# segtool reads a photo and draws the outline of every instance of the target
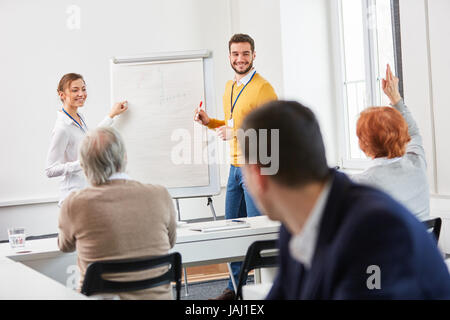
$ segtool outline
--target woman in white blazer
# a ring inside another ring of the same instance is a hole
[[[60,81],[57,90],[59,96],[63,104],[61,108],[57,113],[57,119],[53,130],[47,157],[46,174],[48,178],[57,177],[62,177],[60,185],[59,207],[70,192],[86,187],[87,183],[78,159],[78,146],[88,130],[87,124],[82,114],[78,112],[78,108],[83,107],[87,97],[86,83],[81,75],[74,73],[70,73],[63,76]],[[113,122],[113,118],[127,110],[127,101],[115,103],[108,116],[103,119],[99,126],[110,126]]]

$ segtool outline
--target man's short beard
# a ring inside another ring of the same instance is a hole
[[[243,71],[239,71],[232,65],[234,64],[231,64],[232,68],[236,73],[241,75],[244,74],[248,73],[253,67],[253,61],[251,61],[248,67],[249,68],[247,68]]]

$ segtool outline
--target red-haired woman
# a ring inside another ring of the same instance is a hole
[[[372,107],[365,110],[361,113],[357,123],[357,134],[361,150],[369,157],[373,159],[371,167],[362,173],[351,175],[354,181],[374,186],[383,190],[405,206],[420,219],[426,219],[429,215],[429,190],[426,173],[426,159],[421,137],[417,125],[399,93],[398,86],[398,78],[393,75],[388,64],[385,78],[382,82],[383,90],[390,100],[392,107]]]
[[[70,73],[63,76],[60,81],[57,90],[58,94],[63,105],[57,114],[57,118],[56,123],[52,132],[52,136],[47,158],[47,165],[45,170],[47,177],[63,177],[60,183],[60,194],[58,206],[60,205],[70,192],[86,187],[87,184],[78,159],[78,146],[88,130],[85,119],[80,112],[78,114],[78,108],[83,107],[87,96],[86,84],[82,76],[75,73]],[[126,101],[114,104],[109,114],[98,126],[112,126],[113,118],[127,110]]]

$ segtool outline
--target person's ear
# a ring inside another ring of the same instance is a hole
[[[256,56],[256,51],[253,51],[253,59],[251,60],[255,60]]]
[[[249,169],[251,172],[253,182],[260,193],[266,191],[268,187],[268,176],[261,174],[261,169],[258,165],[254,164],[250,164],[252,165],[249,165]]]
[[[65,97],[66,97],[65,93],[63,91],[59,91],[58,93],[61,100],[64,101],[65,101]]]

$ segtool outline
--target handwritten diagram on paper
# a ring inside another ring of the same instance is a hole
[[[170,188],[207,186],[209,182],[208,159],[204,156],[207,152],[206,129],[193,121],[194,112],[200,101],[204,101],[204,92],[203,65],[201,59],[191,60],[126,64],[120,64],[112,66],[112,96],[114,101],[128,100],[128,111],[121,115],[114,125],[121,133],[125,141],[128,158],[127,172],[134,179],[144,183],[160,184]]]

